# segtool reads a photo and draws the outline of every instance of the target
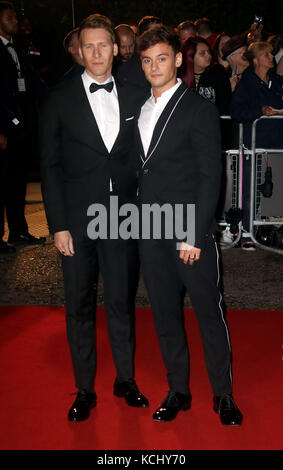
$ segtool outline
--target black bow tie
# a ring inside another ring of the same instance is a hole
[[[6,45],[7,48],[13,48],[14,50],[14,45],[10,42],[9,41]]]
[[[112,91],[113,87],[113,81],[110,82],[106,84],[104,84],[98,85],[100,84],[92,83],[89,88],[89,89],[91,93],[95,92],[100,89],[104,89],[108,92],[110,93]]]

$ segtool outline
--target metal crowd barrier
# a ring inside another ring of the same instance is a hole
[[[242,209],[242,182],[243,160],[243,152],[244,148],[243,143],[243,124],[239,123],[238,145],[238,149],[228,149],[224,151],[225,153],[226,160],[230,160],[232,169],[232,180],[231,199],[231,203],[229,208],[234,209]],[[226,244],[221,244],[221,249],[225,250],[233,247],[237,245],[240,240],[242,236],[242,224],[240,221],[238,228],[238,232],[235,238],[232,243]],[[217,221],[219,227],[223,228],[230,227],[230,224],[226,220],[223,213],[222,219]],[[227,115],[220,116],[220,120],[233,122],[231,116]]]
[[[242,209],[243,181],[243,160],[246,155],[251,155],[250,192],[250,215],[249,232],[244,231],[241,220],[238,226],[238,233],[232,243],[220,245],[223,250],[231,248],[238,244],[242,237],[251,239],[257,246],[263,249],[277,253],[283,254],[283,250],[278,248],[267,246],[260,243],[254,236],[255,227],[267,225],[283,225],[283,219],[282,214],[272,220],[266,219],[259,219],[256,209],[256,204],[258,189],[256,183],[256,159],[257,155],[266,154],[283,154],[283,149],[262,149],[256,148],[256,132],[257,124],[260,120],[267,119],[283,119],[283,116],[262,116],[253,122],[251,140],[252,144],[250,149],[245,148],[243,144],[243,124],[239,124],[239,135],[238,139],[239,143],[238,149],[231,149],[225,150],[226,158],[234,158],[233,175],[233,184],[231,202],[231,209]],[[230,225],[225,219],[217,220],[219,227],[229,227]],[[220,120],[231,120],[231,116],[221,116]],[[283,214],[283,206],[282,211]]]
[[[258,122],[265,119],[265,120],[276,119],[282,120],[283,116],[262,116],[254,121],[252,126],[251,167],[251,177],[250,181],[251,186],[250,195],[250,216],[249,233],[247,234],[256,245],[261,248],[265,250],[281,254],[283,254],[283,249],[267,246],[260,243],[256,238],[254,234],[254,228],[259,226],[270,225],[283,225],[283,206],[282,209],[282,214],[279,214],[277,218],[271,221],[268,219],[258,219],[256,212],[256,196],[257,188],[255,183],[256,179],[256,156],[260,154],[270,154],[279,155],[283,156],[283,149],[264,149],[256,148],[256,130]]]

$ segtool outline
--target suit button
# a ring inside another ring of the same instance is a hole
[[[149,169],[145,169],[144,171],[144,175],[147,175],[149,173]]]

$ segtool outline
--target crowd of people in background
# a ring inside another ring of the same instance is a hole
[[[232,124],[226,121],[221,121],[223,149],[237,148],[239,132],[237,123],[243,123],[244,131],[244,145],[249,149],[252,122],[261,116],[279,115],[283,113],[283,81],[282,77],[283,61],[283,35],[265,32],[260,17],[258,23],[254,21],[248,30],[232,36],[225,32],[214,32],[209,18],[199,18],[194,21],[187,19],[174,28],[180,40],[183,60],[179,75],[189,88],[215,104],[221,116],[233,116]],[[145,16],[136,25],[119,24],[115,29],[119,53],[114,62],[113,73],[114,77],[151,89],[142,70],[137,47],[138,39],[148,28],[163,24],[162,20],[155,16]],[[268,122],[260,123],[257,144],[265,148],[283,148],[283,121]],[[243,191],[243,230],[249,233],[250,211],[249,205],[250,197],[249,189],[250,181],[250,160],[244,161],[245,173],[244,177],[245,187]],[[81,64],[77,61],[78,50],[77,28],[67,35],[72,35],[77,47],[68,50],[72,57],[74,64],[64,77],[65,79],[80,71]],[[222,236],[222,241],[230,243],[235,239],[235,235],[226,230]],[[255,250],[254,243],[247,238],[242,244],[243,249]],[[221,200],[219,206],[221,212]]]
[[[220,115],[230,115],[235,122],[244,123],[244,145],[250,148],[251,125],[253,121],[263,115],[283,115],[283,35],[265,31],[261,18],[251,24],[248,30],[232,36],[226,31],[213,31],[210,20],[206,18],[200,18],[196,20],[185,20],[173,27],[180,40],[183,54],[183,63],[180,69],[180,78],[197,93],[216,104]],[[32,22],[26,17],[17,18],[14,10],[9,8],[9,2],[0,1],[0,138],[1,166],[0,253],[11,252],[17,244],[37,244],[45,241],[30,235],[24,216],[24,203],[28,163],[31,159],[31,149],[36,148],[37,129],[36,124],[36,105],[49,87],[47,76],[53,64],[48,51],[41,49],[40,43],[34,40]],[[137,47],[138,38],[146,30],[162,23],[162,19],[155,16],[145,16],[135,25],[122,23],[114,27],[119,51],[113,65],[113,77],[144,87],[150,91],[150,86],[143,73]],[[72,58],[73,66],[62,76],[62,81],[70,79],[85,70],[79,51],[78,27],[67,34],[63,42],[64,51]],[[272,120],[268,125],[264,124],[258,133],[258,145],[265,148],[283,148],[283,122]],[[4,230],[4,207],[6,211],[10,235],[7,243],[3,242]],[[19,112],[23,119],[16,122],[14,116]],[[230,144],[223,133],[224,148]],[[243,229],[249,231],[247,224]]]

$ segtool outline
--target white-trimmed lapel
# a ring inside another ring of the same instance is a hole
[[[149,148],[147,153],[145,156],[144,150],[141,139],[140,132],[138,132],[140,141],[140,147],[141,151],[140,154],[140,158],[142,162],[142,167],[144,167],[152,157],[156,149],[157,148],[166,128],[178,104],[185,94],[189,90],[183,82],[178,88],[169,101],[165,107],[158,120],[155,126]]]

